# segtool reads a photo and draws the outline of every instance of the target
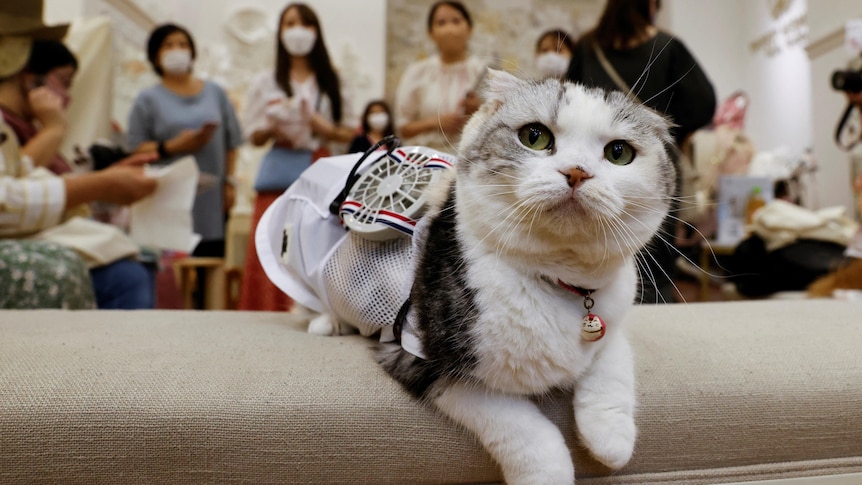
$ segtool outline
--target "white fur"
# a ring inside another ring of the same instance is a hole
[[[508,484],[574,484],[574,466],[562,432],[527,398],[560,387],[575,388],[573,404],[578,437],[596,459],[615,470],[625,465],[632,456],[636,434],[634,415],[636,403],[632,354],[624,333],[625,316],[634,301],[637,280],[634,255],[658,227],[668,206],[656,187],[661,186],[665,138],[634,131],[630,117],[619,117],[601,97],[570,84],[558,112],[554,95],[521,99],[520,109],[505,112],[513,138],[523,124],[539,122],[551,127],[558,140],[553,153],[523,151],[514,170],[489,183],[495,171],[486,167],[471,168],[472,160],[461,158],[455,183],[459,241],[465,249],[467,286],[473,289],[479,317],[468,333],[477,363],[465,381],[442,380],[431,389],[431,399],[438,409],[475,434],[501,467]],[[511,75],[492,71],[485,95],[487,101],[465,127],[460,150],[463,154],[497,112],[519,102],[509,98],[524,85]],[[601,316],[607,326],[604,337],[592,343],[581,338],[581,322],[586,312],[583,298],[547,282],[548,278],[595,290],[593,312]],[[603,147],[613,139],[637,140],[638,164],[622,167],[604,161]],[[328,335],[339,332],[338,322],[326,314],[311,321],[309,332]],[[563,174],[576,167],[593,177],[572,190]],[[432,213],[439,210],[447,192],[429,194]],[[545,119],[543,110],[556,113],[556,119]],[[417,227],[417,240],[428,236]]]
[[[437,408],[476,434],[483,445],[501,466],[507,483],[511,485],[562,485],[574,483],[574,467],[561,431],[540,412],[536,406],[526,398],[468,387],[461,383],[454,383],[433,400]]]
[[[468,249],[468,287],[475,288],[479,317],[470,334],[477,363],[470,377],[481,385],[448,384],[434,402],[439,409],[475,433],[502,468],[508,484],[574,483],[573,464],[559,430],[524,397],[566,386],[575,387],[574,410],[580,440],[598,460],[615,470],[625,465],[633,454],[636,433],[634,418],[636,403],[632,354],[624,333],[624,318],[636,295],[635,253],[658,227],[668,206],[657,189],[664,148],[661,139],[638,148],[638,165],[619,167],[603,159],[603,147],[613,139],[632,139],[631,126],[615,117],[611,107],[579,86],[567,87],[566,99],[570,102],[560,109],[554,131],[558,141],[555,154],[527,154],[514,173],[488,184],[488,171],[481,168],[460,170],[456,186],[459,237]],[[513,91],[519,83],[507,74],[492,73],[488,95],[498,103],[488,103],[467,125],[461,147],[462,153],[505,100],[494,98]],[[595,290],[593,312],[601,316],[607,325],[605,337],[593,343],[580,338],[581,321],[586,312],[584,299],[547,282],[542,276]],[[576,166],[594,177],[572,190],[562,174]],[[527,117],[521,121],[514,112],[509,119],[513,126],[536,121]],[[499,189],[505,183],[512,185],[508,191]]]

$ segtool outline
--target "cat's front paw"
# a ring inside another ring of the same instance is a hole
[[[308,333],[323,336],[330,336],[334,335],[337,327],[336,323],[333,317],[326,313],[323,313],[310,320],[308,327]]]
[[[600,409],[584,408],[575,410],[577,426],[581,441],[598,461],[615,470],[619,469],[627,464],[633,453],[636,437],[636,430],[633,414],[617,409]]]

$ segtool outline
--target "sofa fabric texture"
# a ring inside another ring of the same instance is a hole
[[[278,313],[150,311],[2,311],[0,323],[0,483],[273,483],[346,484],[498,483],[502,478],[499,470],[475,439],[431,408],[412,399],[373,362],[374,341],[359,336],[321,337],[307,334],[293,315]],[[570,439],[579,484],[709,483],[862,472],[862,304],[827,300],[802,300],[638,306],[629,313],[629,334],[636,357],[639,435],[633,459],[623,470],[611,472],[590,458],[575,438],[570,391],[563,390],[535,399]]]

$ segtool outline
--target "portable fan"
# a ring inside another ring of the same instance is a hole
[[[439,180],[444,171],[454,168],[455,157],[426,147],[414,146],[398,148],[379,158],[358,177],[340,206],[339,214],[346,227],[370,240],[389,240],[401,235],[412,236],[416,220],[420,218],[426,205],[426,190]]]

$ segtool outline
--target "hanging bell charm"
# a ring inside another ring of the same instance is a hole
[[[581,337],[585,340],[590,342],[599,340],[604,336],[606,329],[605,323],[601,317],[593,313],[589,313],[583,318],[581,332]]]

